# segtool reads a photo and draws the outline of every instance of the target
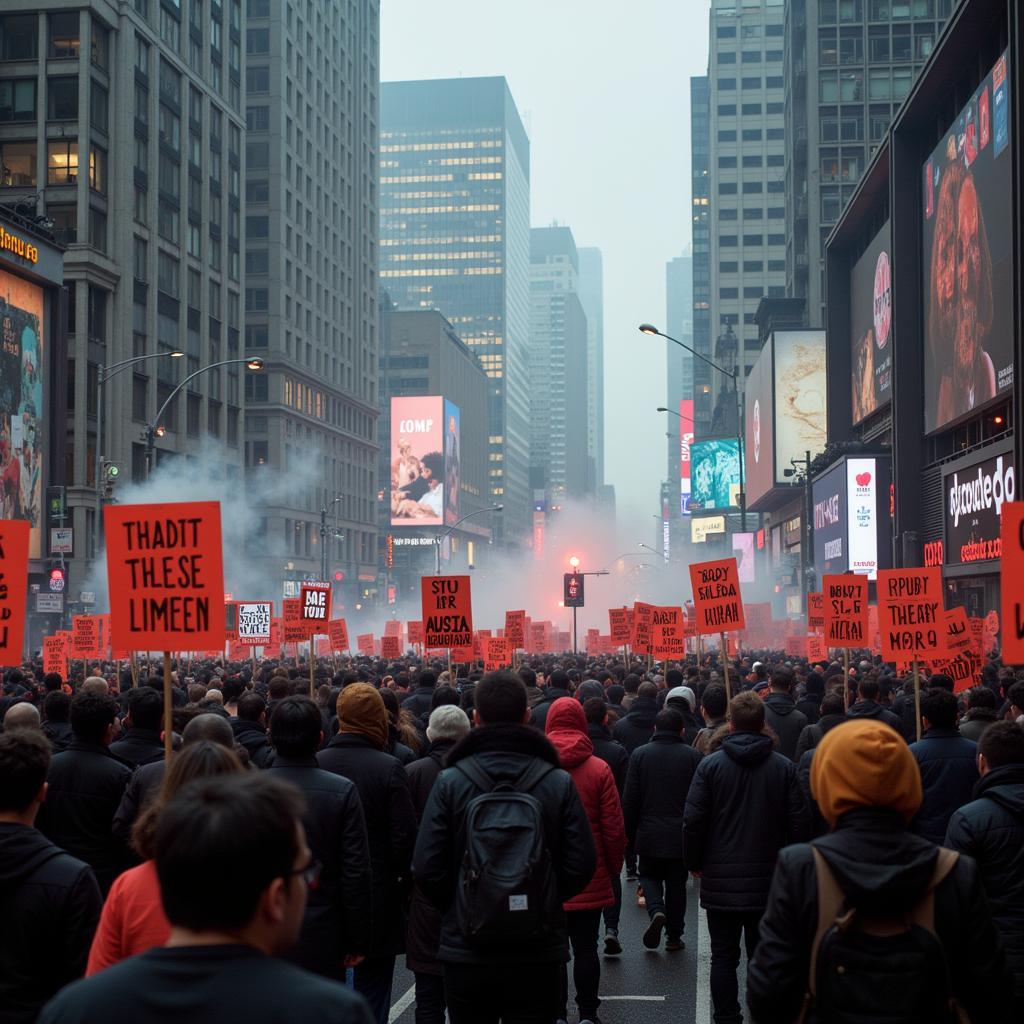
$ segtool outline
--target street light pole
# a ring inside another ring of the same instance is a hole
[[[503,503],[483,508],[467,514],[458,520],[435,538],[435,575],[440,575],[441,546],[445,538],[449,536],[461,523],[473,517],[488,512],[503,510]]]
[[[660,558],[667,566],[668,561],[665,557],[663,552],[658,552],[657,550],[642,542],[638,542],[638,546],[647,550],[653,553]]]
[[[327,583],[328,569],[328,559],[327,532],[327,519],[328,511],[342,499],[342,495],[337,495],[320,510],[320,530],[321,552],[321,580]]]

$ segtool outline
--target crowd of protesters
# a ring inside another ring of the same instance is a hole
[[[474,663],[449,669],[428,660],[351,658],[309,673],[303,664],[198,662],[176,665],[170,682],[174,756],[164,762],[164,678],[98,663],[68,680],[32,664],[5,673],[0,710],[0,1022],[238,1021],[388,1022],[397,956],[414,972],[417,1024],[509,1022],[598,1022],[601,957],[622,954],[619,919],[624,898],[647,907],[643,947],[670,955],[685,947],[688,879],[695,878],[711,941],[710,986],[716,1024],[762,1021],[1024,1021],[1024,681],[992,657],[975,686],[957,695],[948,676],[923,675],[919,702],[912,683],[871,657],[844,668],[765,651],[730,663],[731,700],[717,655],[677,666],[611,656],[526,656],[515,668],[485,674]],[[745,1000],[737,976],[744,950],[748,961]]]

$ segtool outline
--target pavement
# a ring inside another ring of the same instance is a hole
[[[649,920],[645,909],[636,906],[636,883],[627,883],[623,879],[624,896],[619,936],[624,952],[618,957],[602,957],[600,1024],[711,1024],[710,987],[710,944],[705,917],[698,904],[698,891],[692,879],[689,884],[684,940],[687,948],[671,954],[663,950],[651,951],[644,949],[641,938]],[[414,977],[404,966],[404,958],[400,957],[395,974],[390,1024],[415,1024]],[[744,988],[745,962],[741,962],[739,974],[741,994]],[[570,994],[570,1024],[577,1020],[573,998]],[[603,948],[603,931],[598,949]]]

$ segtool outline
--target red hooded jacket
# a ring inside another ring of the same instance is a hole
[[[559,698],[550,707],[545,725],[546,736],[556,750],[563,768],[570,773],[583,804],[593,834],[597,855],[597,865],[593,878],[583,891],[564,904],[565,911],[597,909],[614,903],[611,877],[621,872],[625,846],[624,820],[619,796],[611,770],[606,762],[594,756],[592,742],[587,732],[587,723],[581,704],[574,698]]]

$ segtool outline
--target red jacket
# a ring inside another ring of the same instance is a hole
[[[583,891],[563,905],[566,911],[596,909],[612,904],[614,900],[611,878],[621,872],[625,846],[624,823],[620,800],[611,769],[606,762],[594,756],[592,742],[587,732],[587,723],[580,703],[574,698],[559,698],[550,707],[545,725],[547,737],[557,751],[562,767],[569,772],[575,784],[590,823],[597,853],[597,865],[593,878]]]

